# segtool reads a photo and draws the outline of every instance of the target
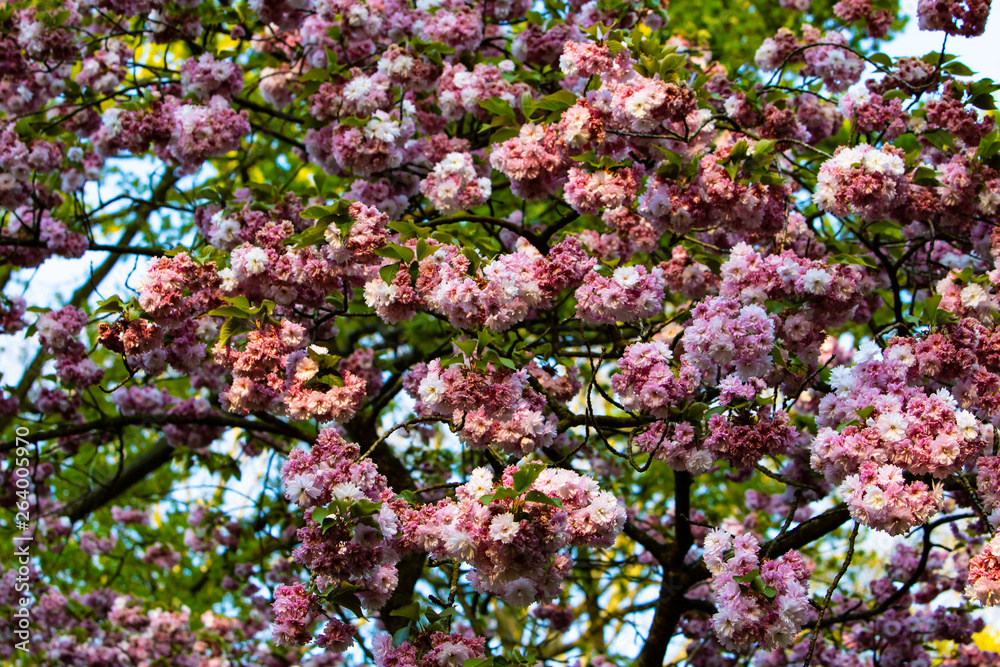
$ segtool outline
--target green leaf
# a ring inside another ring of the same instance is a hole
[[[998,141],[998,131],[994,129],[980,141],[977,152],[977,156],[982,160],[988,160],[1000,150],[1000,141]]]
[[[486,100],[477,100],[477,104],[495,116],[507,116],[512,119],[516,118],[515,112],[510,103],[498,97],[492,97]]]
[[[525,492],[537,478],[546,467],[538,463],[531,463],[521,466],[513,476],[514,490],[519,494]]]
[[[826,259],[828,265],[843,264],[859,265],[871,268],[879,268],[872,258],[866,255],[853,255],[841,253]]]
[[[98,302],[98,308],[95,309],[94,314],[97,314],[106,312],[123,313],[125,309],[124,305],[119,296],[115,295],[113,296]]]
[[[414,258],[414,251],[408,247],[393,243],[381,248],[374,250],[374,254],[391,259],[396,259],[408,264],[412,262]]]
[[[501,143],[518,136],[520,132],[518,128],[510,127],[504,127],[493,133],[490,137],[490,144]]]
[[[535,490],[529,490],[525,496],[526,501],[544,504],[562,509],[563,505],[559,499],[550,497],[539,491]]]
[[[466,340],[464,341],[455,341],[455,345],[464,353],[466,357],[473,357],[478,347],[478,341],[474,340]]]
[[[209,316],[245,318],[249,316],[249,311],[232,305],[228,305],[226,306],[222,306],[205,313],[205,315]]]
[[[778,141],[771,139],[761,139],[756,142],[754,149],[754,157],[759,156],[766,155],[773,152],[774,148]]]
[[[379,270],[379,276],[386,283],[391,285],[395,279],[400,269],[401,265],[399,264],[391,264],[381,267]]]
[[[513,499],[517,498],[521,494],[514,490],[506,487],[500,487],[492,494],[485,495],[480,498],[480,502],[485,505],[487,505],[495,500]]]
[[[493,667],[494,663],[494,657],[488,657],[486,658],[471,658],[464,661],[463,667]]]
[[[943,70],[955,76],[972,76],[976,73],[965,65],[957,61],[954,61],[944,66]]]
[[[421,604],[417,601],[415,601],[402,607],[396,609],[390,612],[390,616],[403,617],[415,622],[419,620],[421,613]]]
[[[401,628],[393,634],[392,643],[393,647],[397,647],[409,639],[409,625],[408,625]],[[395,615],[395,611],[390,614]]]
[[[892,59],[889,55],[882,53],[876,53],[869,56],[869,60],[879,66],[886,68],[891,67],[892,63]]]
[[[374,502],[366,499],[362,499],[354,502],[349,509],[349,513],[351,517],[356,519],[361,517],[370,516],[378,513],[382,506],[382,502]]]
[[[932,187],[936,187],[940,185],[936,170],[926,166],[921,165],[914,173],[912,178],[912,182],[917,185]]]

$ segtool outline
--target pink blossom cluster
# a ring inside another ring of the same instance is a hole
[[[448,418],[458,428],[457,434],[462,441],[476,448],[484,448],[494,445],[511,454],[523,455],[550,444],[555,436],[556,416],[544,414],[545,398],[529,385],[527,370],[513,372],[505,368],[497,369],[490,364],[484,372],[460,363],[444,367],[439,358],[427,364],[417,364],[404,377],[404,388],[418,402],[416,408],[418,414],[438,415]]]
[[[742,380],[765,375],[773,366],[771,353],[775,338],[775,320],[763,308],[755,304],[743,305],[736,299],[721,297],[710,297],[694,306],[692,317],[683,334],[684,359],[700,370],[704,379],[715,380],[716,372],[720,371],[724,374],[734,373]]]
[[[994,535],[990,541],[985,544],[979,554],[972,558],[969,564],[969,576],[966,594],[969,598],[985,606],[1000,606],[1000,535]]]
[[[470,564],[475,569],[468,576],[475,590],[496,595],[509,604],[524,607],[534,602],[551,600],[559,594],[562,582],[571,570],[572,560],[564,551],[573,546],[608,547],[624,527],[625,510],[612,493],[600,490],[595,481],[568,470],[545,468],[522,494],[500,493],[514,489],[518,467],[508,466],[496,486],[491,472],[484,468],[475,469],[469,482],[457,488],[457,500],[448,499],[416,510],[406,529],[407,536],[417,547],[439,558],[452,558]],[[558,508],[551,501],[528,497],[532,491],[559,502]]]
[[[519,135],[493,147],[490,157],[492,167],[503,173],[510,181],[512,193],[523,199],[537,199],[553,195],[566,180],[570,164],[565,155],[564,144],[557,126],[526,123],[519,129]]]
[[[80,70],[75,79],[76,83],[83,88],[90,88],[94,93],[105,95],[112,92],[124,79],[126,75],[126,66],[130,55],[124,41],[117,39],[109,39],[104,43],[104,47],[82,61]]]
[[[671,249],[671,260],[660,264],[664,272],[664,278],[669,292],[678,293],[688,299],[699,300],[718,291],[719,278],[708,266],[697,260],[685,247],[678,245]]]
[[[300,544],[293,553],[293,559],[308,569],[318,590],[324,593],[342,584],[357,584],[356,594],[364,608],[373,611],[383,606],[397,585],[398,576],[396,564],[401,554],[395,539],[407,510],[406,503],[398,498],[370,459],[358,459],[360,451],[357,445],[344,441],[332,428],[321,431],[316,442],[309,450],[295,449],[283,465],[281,473],[287,499],[307,510],[305,525],[296,533]],[[325,508],[321,520],[318,508]],[[306,595],[300,590],[297,599]],[[308,639],[300,633],[296,637]]]
[[[162,159],[178,166],[186,172],[193,173],[199,169],[207,158],[219,157],[238,148],[242,138],[251,132],[247,112],[236,112],[231,108],[227,99],[220,95],[213,95],[205,105],[185,104],[169,95],[161,102],[156,100],[149,108],[136,111],[124,111],[117,107],[110,107],[103,115],[103,126],[90,137],[102,154],[110,156],[123,149],[136,153],[146,152],[151,141],[156,154]]]
[[[813,359],[818,354],[830,328],[839,326],[865,312],[863,297],[872,286],[860,267],[846,264],[832,264],[797,256],[793,250],[787,250],[780,254],[761,254],[742,241],[731,249],[729,258],[721,267],[720,296],[749,304],[760,303],[770,300],[798,302],[802,307],[785,308],[774,334],[803,359]]]
[[[986,23],[989,16],[992,0],[919,0],[917,8],[918,25],[921,30],[935,31],[940,30],[952,35],[958,35],[968,37],[983,35]]]
[[[107,588],[91,588],[84,592],[74,591],[66,593],[41,579],[33,565],[28,577],[35,595],[32,611],[32,655],[46,664],[89,664],[116,667],[165,663],[195,667],[217,667],[227,661],[235,664],[258,665],[293,662],[308,667],[321,667],[320,663],[298,662],[301,656],[295,650],[275,649],[257,641],[248,641],[266,629],[267,623],[256,610],[244,616],[228,618],[206,611],[195,619],[186,606],[171,612]],[[0,605],[16,609],[20,593],[15,590],[16,568],[0,569],[3,593],[0,597]],[[10,662],[16,661],[14,626],[8,623],[0,632],[5,640],[0,650],[0,658]],[[73,613],[76,608],[87,609],[87,614]]]
[[[425,633],[396,644],[389,633],[380,633],[375,636],[373,650],[375,667],[462,667],[466,661],[483,658],[485,654],[486,642],[484,638],[475,636],[470,633],[458,634],[447,634],[441,632]]]
[[[233,98],[243,90],[243,72],[237,64],[223,60],[216,60],[213,54],[207,52],[196,58],[188,58],[180,68],[182,91],[184,95],[192,95],[200,100],[210,99],[216,95],[226,98]]]
[[[304,142],[309,158],[330,174],[339,175],[349,172],[362,177],[367,177],[382,171],[398,167],[403,163],[405,143],[412,138],[415,128],[413,121],[407,117],[401,117],[398,108],[390,112],[376,110],[362,127],[338,123],[333,123],[323,126],[319,131],[310,129],[306,134]]]
[[[503,331],[523,320],[532,313],[548,307],[560,292],[581,282],[594,263],[576,238],[568,237],[551,248],[547,256],[542,256],[537,249],[523,241],[517,243],[518,250],[514,253],[502,254],[480,268],[474,275],[470,275],[471,260],[455,245],[436,246],[435,251],[419,262],[417,281],[412,285],[409,273],[401,267],[390,285],[380,277],[374,278],[365,285],[365,301],[380,317],[391,323],[407,319],[418,309],[428,309],[446,316],[453,327],[464,329],[486,326],[495,331]],[[410,241],[409,245],[416,249],[416,241]]]
[[[13,124],[7,124],[0,133],[0,207],[13,212],[26,202],[33,189],[31,172],[46,173],[59,170],[62,164],[64,149],[62,142],[49,142],[42,139],[36,139],[28,146],[20,138]],[[8,230],[11,234],[17,232],[17,226],[11,225]],[[46,213],[43,217],[61,226]]]
[[[726,459],[733,467],[745,470],[752,468],[763,456],[776,456],[787,453],[799,433],[790,425],[789,414],[783,410],[774,408],[770,405],[763,405],[755,409],[745,408],[736,410],[727,415],[714,414],[709,418],[707,432],[703,446],[709,450],[715,459]],[[746,385],[747,390],[739,398],[754,399],[764,383],[759,382]]]
[[[905,201],[907,194],[907,184],[902,150],[892,147],[877,148],[863,143],[853,147],[841,147],[820,167],[814,201],[822,209],[840,217],[854,213],[864,220],[876,220],[884,217],[891,209]]]
[[[278,645],[303,645],[309,642],[313,637],[307,628],[315,621],[319,608],[315,596],[307,592],[304,585],[300,583],[290,585],[281,585],[276,588],[273,606],[275,613],[275,619],[271,626],[272,640]]]
[[[755,54],[755,62],[765,72],[772,71],[791,64],[804,63],[800,73],[803,77],[816,76],[822,79],[829,92],[842,92],[859,80],[864,70],[864,63],[860,57],[850,50],[847,38],[840,32],[830,31],[825,34],[809,24],[803,24],[801,42],[788,28],[781,28],[775,36],[767,38]]]
[[[577,316],[586,323],[613,323],[617,321],[628,322],[648,318],[660,313],[663,307],[665,283],[662,269],[658,267],[648,270],[642,265],[617,267],[610,276],[605,276],[594,270],[587,274],[582,285],[577,289],[574,295],[577,301]]]
[[[881,39],[886,37],[891,24],[894,19],[894,14],[884,9],[874,9],[872,0],[840,0],[834,7],[834,13],[845,22],[850,23],[863,20],[869,33],[873,38]]]
[[[483,204],[489,197],[492,191],[490,179],[486,176],[480,176],[470,154],[466,153],[449,153],[444,159],[435,165],[433,170],[421,183],[421,193],[445,216]]]
[[[634,437],[633,444],[641,451],[663,461],[674,470],[690,472],[694,475],[699,475],[708,471],[714,465],[711,453],[700,445],[693,426],[690,422],[685,421],[674,424],[661,420],[655,422],[647,429]]]
[[[906,482],[901,468],[891,464],[881,464],[871,461],[863,461],[856,473],[846,477],[837,491],[847,504],[853,518],[864,525],[884,531],[892,535],[901,535],[924,523],[940,510],[943,499],[943,487],[939,482],[930,487],[921,480]]]
[[[323,422],[348,420],[355,414],[366,394],[367,381],[363,378],[345,370],[340,381],[319,375],[320,365],[306,349],[308,343],[304,326],[284,319],[278,325],[270,324],[246,334],[242,349],[219,342],[213,351],[216,361],[233,372],[233,383],[219,396],[226,410],[244,414],[258,410],[281,411],[294,420],[315,419]],[[318,353],[322,359],[324,351]]]
[[[813,446],[813,467],[834,483],[839,483],[848,475],[857,472],[861,463],[892,464],[919,475],[928,474],[940,479],[961,470],[964,465],[973,461],[993,438],[993,426],[979,420],[970,412],[960,408],[951,391],[945,388],[930,393],[917,382],[935,351],[912,340],[895,339],[883,354],[873,342],[866,341],[855,355],[855,366],[835,368],[829,380],[835,391],[821,399],[817,424],[821,427]],[[839,432],[834,428],[845,423],[849,424]],[[863,420],[859,413],[871,410]],[[918,361],[917,354],[924,359],[924,364]]]
[[[490,113],[478,103],[496,97],[507,103],[515,110],[520,109],[522,95],[531,93],[530,87],[520,82],[512,83],[503,78],[504,69],[512,69],[513,63],[506,61],[509,66],[501,69],[502,65],[479,63],[470,70],[464,65],[458,62],[446,64],[440,77],[435,83],[438,104],[441,108],[443,116],[449,120],[458,120],[468,113],[484,121],[491,117]]]
[[[613,172],[605,171],[589,172],[578,167],[573,167],[569,170],[564,197],[567,203],[577,212],[583,214],[596,214],[603,208],[612,209],[632,204],[639,188],[643,170],[639,167],[627,168]]]
[[[910,119],[909,114],[903,111],[901,99],[885,100],[881,94],[872,91],[867,87],[854,86],[840,98],[839,108],[854,124],[858,131],[864,133],[885,131],[884,138],[888,141],[892,141],[907,131],[907,123]]]
[[[650,176],[640,211],[649,221],[679,233],[687,233],[692,227],[705,228],[720,227],[738,239],[754,240],[773,236],[785,227],[785,192],[781,187],[756,182],[745,184],[730,176],[723,164],[730,157],[732,146],[723,146],[699,160],[697,175],[692,183],[681,185],[675,181],[667,181],[657,176]]]
[[[720,643],[729,650],[743,651],[756,644],[765,650],[789,645],[807,620],[809,608],[809,584],[810,570],[802,556],[797,551],[790,551],[777,559],[759,558],[759,542],[750,531],[735,537],[721,529],[714,529],[704,539],[704,562],[713,576],[712,583],[717,611],[712,618],[712,626]]]
[[[310,97],[310,115],[319,120],[325,121],[350,116],[367,117],[377,110],[388,111],[392,107],[393,101],[391,93],[392,83],[388,76],[379,71],[367,77],[358,70],[352,70],[353,76],[342,85],[335,85],[327,82],[322,84],[319,90]]]
[[[611,377],[611,385],[624,408],[631,410],[639,409],[664,420],[669,416],[669,408],[678,405],[692,396],[701,379],[700,373],[688,362],[682,362],[676,376],[670,365],[673,355],[669,346],[660,340],[647,343],[636,343],[627,347],[618,362],[619,373]]]
[[[85,346],[77,339],[88,320],[86,313],[72,305],[40,315],[36,323],[36,328],[43,351],[55,357],[56,375],[65,388],[74,390],[78,394],[88,387],[100,382],[104,375],[104,369],[99,367],[89,357]]]

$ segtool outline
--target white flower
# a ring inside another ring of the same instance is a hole
[[[627,267],[618,267],[613,274],[613,280],[624,288],[628,288],[634,286],[640,281],[642,277],[637,268],[633,266]]]
[[[806,291],[812,294],[821,295],[825,295],[832,281],[832,276],[823,269],[812,268],[807,270],[803,278],[803,284]]]
[[[878,345],[872,339],[866,339],[860,346],[853,356],[853,360],[855,364],[864,364],[870,361],[882,361],[882,353]]]
[[[514,515],[508,512],[494,517],[490,524],[489,533],[490,537],[505,544],[511,543],[518,533],[520,527],[519,522],[515,521]]]
[[[504,601],[514,606],[525,607],[535,601],[535,587],[532,581],[527,578],[519,578],[506,585],[504,593],[502,597]]]
[[[365,499],[365,496],[358,486],[350,482],[346,482],[335,485],[332,489],[332,494],[336,499],[343,500],[356,501]]]
[[[313,500],[320,495],[321,489],[314,474],[308,473],[302,473],[289,478],[286,483],[286,498],[295,503],[301,507],[308,507],[313,505]]]
[[[365,284],[364,293],[365,303],[370,307],[375,309],[387,306],[391,304],[398,290],[397,286],[388,284],[380,279],[375,279]]]
[[[907,367],[911,366],[917,362],[911,348],[907,343],[902,345],[896,345],[890,348],[886,353],[886,357],[891,360],[895,360]]]
[[[601,491],[588,508],[594,522],[605,525],[615,523],[621,511],[618,504],[617,498],[611,492]]]
[[[969,308],[976,308],[988,304],[989,298],[985,289],[980,285],[972,283],[966,286],[961,290],[960,295],[962,306]]]
[[[465,485],[466,491],[471,497],[477,500],[483,496],[490,494],[493,490],[493,476],[490,470],[483,467],[479,467],[473,471],[469,481]]]
[[[872,512],[878,512],[887,505],[888,500],[884,492],[880,487],[874,486],[868,488],[865,492],[862,502],[866,509]]]
[[[373,88],[372,82],[370,78],[365,76],[358,76],[351,80],[344,86],[343,91],[344,98],[351,101],[357,101],[362,99],[370,94]]]
[[[394,537],[398,531],[398,518],[395,512],[387,505],[383,504],[378,513],[376,520],[383,538],[390,539]]]
[[[231,291],[235,289],[237,285],[235,277],[235,272],[230,268],[225,268],[218,271],[218,277],[222,280],[221,289],[224,291]]]
[[[960,437],[966,440],[975,440],[979,435],[979,428],[977,420],[973,414],[965,410],[958,410],[955,414],[956,421],[958,428]]]
[[[442,531],[444,540],[444,549],[454,556],[464,560],[470,560],[475,554],[475,545],[469,533],[452,526],[445,526]]]
[[[429,406],[435,405],[443,400],[446,387],[439,374],[428,374],[421,382],[418,388],[418,392],[422,402]]]
[[[889,412],[881,414],[875,424],[881,438],[889,442],[893,442],[901,440],[906,437],[907,420],[904,415],[898,412]]]
[[[384,111],[379,110],[374,113],[371,118],[363,129],[363,133],[366,139],[377,139],[388,143],[394,141],[401,135],[401,125]]]
[[[952,394],[947,388],[942,387],[935,392],[933,396],[953,409],[958,409],[958,402]]]

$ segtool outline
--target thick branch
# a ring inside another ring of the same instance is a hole
[[[98,509],[122,494],[171,460],[175,449],[164,440],[160,440],[137,457],[118,474],[95,489],[65,507],[66,515],[74,523],[85,518]]]
[[[107,252],[118,255],[124,255],[128,254],[155,257],[159,257],[165,254],[166,250],[158,247],[142,247],[130,246],[126,244],[122,245],[110,245],[94,243],[90,243],[87,249],[91,251],[98,251]],[[35,239],[23,239],[7,237],[0,237],[0,246],[43,248],[47,247],[47,243],[41,240]]]
[[[117,432],[128,426],[154,427],[169,424],[192,424],[239,428],[247,430],[264,432],[291,437],[310,443],[313,438],[308,434],[288,424],[281,423],[277,424],[245,419],[237,416],[217,414],[198,417],[179,415],[155,414],[153,415],[133,415],[102,419],[84,423],[60,427],[18,439],[21,444],[47,441],[77,435],[94,431]],[[16,442],[0,443],[0,452],[7,451],[16,446]]]

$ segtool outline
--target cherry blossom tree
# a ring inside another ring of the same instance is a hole
[[[892,59],[878,48],[905,21],[893,0],[785,0],[770,2],[575,0],[30,0],[0,7],[0,325],[7,362],[0,400],[0,506],[9,537],[0,566],[0,658],[18,665],[497,667],[512,665],[975,667],[998,664],[982,609],[1000,605],[1000,299],[1000,152],[993,83],[948,55],[947,37],[982,35],[990,0],[920,0],[915,20],[936,46],[930,53]],[[43,275],[77,282],[65,301],[29,289]]]

